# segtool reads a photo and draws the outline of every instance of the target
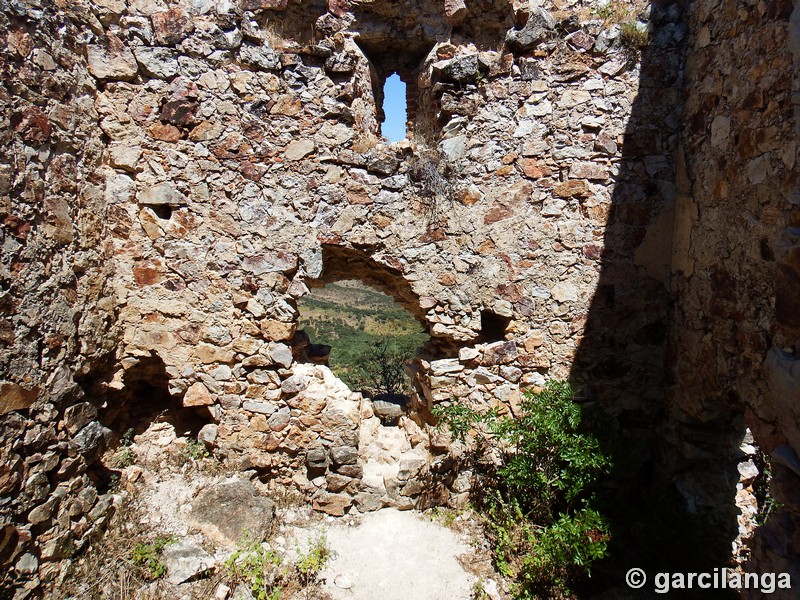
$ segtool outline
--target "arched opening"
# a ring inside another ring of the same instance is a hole
[[[390,142],[398,142],[407,138],[407,104],[406,85],[395,71],[391,76],[386,79],[383,90],[383,109],[384,119],[381,125],[381,134]]]
[[[313,288],[311,293],[299,302],[301,317],[300,326],[311,343],[306,348],[306,359],[312,362],[323,362],[351,389],[373,399],[377,413],[386,424],[393,424],[407,407],[413,392],[409,366],[419,348],[429,339],[420,323],[390,296],[356,279],[346,279]]]
[[[323,272],[319,278],[307,281],[312,292],[298,302],[301,336],[305,345],[303,358],[310,362],[324,363],[352,390],[372,399],[375,412],[385,424],[395,424],[401,415],[411,410],[414,395],[413,362],[417,355],[428,355],[431,348],[418,300],[404,278],[361,252],[342,247],[326,246],[323,250]]]

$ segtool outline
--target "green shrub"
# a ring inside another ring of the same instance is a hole
[[[166,566],[161,560],[161,555],[165,547],[177,542],[177,536],[169,536],[156,537],[152,544],[139,543],[132,549],[132,559],[135,564],[145,567],[149,577],[153,580],[163,577],[166,573]]]
[[[307,552],[298,556],[295,567],[299,575],[300,581],[306,590],[306,597],[309,597],[311,587],[316,581],[318,575],[325,567],[331,557],[331,554],[324,534],[320,534],[310,545]]]
[[[189,438],[183,450],[184,458],[189,459],[200,460],[209,456],[208,450],[203,442]]]
[[[641,28],[636,21],[628,21],[621,24],[619,39],[620,44],[625,48],[629,50],[636,51],[641,50],[647,46],[649,42],[649,36],[648,32],[645,28]]]
[[[282,557],[262,543],[254,542],[246,533],[237,545],[237,549],[226,559],[224,566],[235,583],[247,585],[257,600],[277,600],[281,594],[281,582],[285,579],[286,571],[280,568],[283,562]]]
[[[600,474],[607,471],[610,465],[595,438],[580,431],[581,414],[579,406],[573,401],[574,393],[568,382],[550,382],[540,393],[525,393],[517,419],[499,415],[497,411],[477,411],[457,403],[435,408],[434,415],[448,425],[456,438],[469,441],[475,450],[476,470],[482,463],[480,457],[485,449],[490,448],[501,453],[500,463],[491,472],[485,472],[483,489],[492,490],[480,498],[488,529],[494,539],[496,565],[503,574],[517,581],[516,598],[552,597],[553,593],[566,593],[581,575],[589,573],[592,562],[606,556],[609,537],[607,522],[593,506],[592,487]]]
[[[407,394],[410,390],[410,383],[405,372],[404,363],[415,355],[412,348],[384,341],[378,341],[368,346],[357,358],[349,370],[340,376],[351,389],[364,390],[377,394],[383,393],[394,394]]]
[[[135,456],[130,446],[120,446],[110,459],[110,465],[112,468],[121,469],[133,465],[135,462]]]

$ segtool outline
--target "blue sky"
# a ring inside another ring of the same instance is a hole
[[[381,130],[382,135],[390,142],[403,141],[406,137],[406,123],[407,119],[406,106],[406,84],[401,81],[398,75],[394,72],[386,81],[384,88],[384,99],[383,108],[386,119],[382,125]]]

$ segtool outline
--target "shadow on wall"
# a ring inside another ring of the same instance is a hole
[[[602,505],[611,522],[613,539],[610,558],[596,568],[587,597],[610,587],[624,587],[624,573],[635,566],[650,573],[703,570],[727,565],[730,559],[731,543],[737,533],[735,498],[738,475],[735,460],[730,460],[730,447],[737,448],[744,430],[741,407],[734,419],[738,425],[732,428],[730,413],[723,422],[689,422],[686,416],[675,424],[670,406],[670,354],[681,349],[669,349],[670,321],[673,302],[669,284],[676,202],[680,190],[679,137],[683,107],[682,68],[687,33],[686,24],[687,1],[652,3],[650,44],[642,50],[639,89],[624,136],[620,164],[604,238],[599,280],[570,379],[588,398],[586,414],[614,463],[614,471],[600,491]],[[713,507],[695,500],[713,496]],[[696,494],[696,488],[705,486],[712,493]]]
[[[118,481],[122,470],[128,464],[118,464],[112,451],[120,449],[155,424],[164,423],[172,426],[176,435],[194,440],[203,426],[214,421],[206,406],[183,406],[180,398],[171,394],[169,390],[169,376],[164,362],[156,353],[146,357],[141,357],[128,366],[121,380],[121,386],[111,387],[107,385],[112,379],[112,361],[91,377],[79,381],[85,392],[86,401],[67,409],[66,415],[82,426],[86,421],[93,421],[94,428],[87,427],[82,436],[90,440],[80,448],[88,466],[88,474],[96,488],[103,494]],[[173,443],[152,459],[162,461],[171,458],[177,448]]]

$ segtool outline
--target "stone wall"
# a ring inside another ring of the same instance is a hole
[[[692,510],[734,506],[746,407],[757,443],[785,458],[776,482],[790,481],[793,421],[781,396],[790,355],[772,350],[773,404],[760,368],[769,347],[795,347],[793,231],[774,242],[791,221],[794,157],[785,2],[739,12],[732,3],[653,3],[629,16],[651,32],[647,49],[623,46],[619,25],[597,17],[590,2],[496,2],[490,10],[473,2],[420,0],[410,12],[387,2],[268,0],[99,0],[56,7],[30,0],[3,6],[4,119],[2,304],[3,520],[0,561],[31,587],[66,573],[64,559],[87,543],[108,508],[108,470],[101,457],[128,428],[167,405],[229,466],[296,486],[330,514],[426,502],[464,503],[470,475],[454,471],[447,440],[429,429],[432,406],[453,400],[515,412],[522,388],[569,376],[612,421],[614,432],[647,440],[642,464],[674,479]],[[408,309],[432,336],[416,360],[414,409],[394,428],[382,427],[370,402],[342,388],[325,368],[304,364],[308,337],[298,330],[297,301],[313,286],[354,277],[386,291]],[[378,139],[380,89],[393,70],[410,82],[414,138],[389,146]],[[759,553],[767,565],[781,551],[767,544]],[[778,261],[778,326],[771,318]],[[764,54],[773,66],[760,69],[754,61]],[[756,39],[764,52],[744,51]]]
[[[759,572],[789,571],[797,582],[796,551],[791,549],[796,533],[798,459],[797,417],[792,400],[799,389],[793,366],[797,347],[796,272],[792,256],[797,216],[797,123],[795,114],[796,68],[790,49],[797,43],[790,40],[792,2],[755,3],[745,6],[724,2],[695,2],[691,10],[685,85],[687,92],[679,162],[678,191],[672,260],[672,285],[675,297],[674,325],[670,337],[674,384],[670,395],[671,441],[680,448],[672,455],[682,457],[674,467],[687,502],[699,509],[718,506],[721,495],[752,490],[754,470],[749,469],[739,443],[750,441],[749,427],[757,445],[771,456],[773,496],[787,507],[756,535],[753,565]]]
[[[113,355],[119,343],[105,215],[104,178],[98,173],[106,145],[97,124],[95,81],[86,70],[82,42],[90,32],[72,10],[56,11],[34,3],[2,3],[0,14],[2,82],[2,149],[0,163],[0,211],[2,247],[0,345],[0,505],[0,560],[4,587],[17,575],[53,581],[59,574],[60,560],[82,548],[102,524],[109,500],[99,496],[87,473],[87,466],[95,459],[107,432],[92,417],[92,408],[81,411],[82,379]],[[34,578],[27,585],[34,588],[40,581]]]
[[[350,13],[337,11],[319,15],[314,43],[305,43],[299,32],[307,18],[292,5],[265,6],[253,13],[190,4],[164,13],[155,5],[134,5],[106,17],[117,29],[87,45],[88,68],[103,85],[96,100],[100,126],[110,139],[105,170],[119,321],[124,338],[117,385],[125,368],[154,353],[165,363],[171,394],[208,415],[210,437],[220,453],[288,481],[302,466],[305,452],[326,430],[289,396],[302,390],[292,372],[306,339],[297,335],[297,300],[313,285],[354,276],[388,291],[420,320],[433,337],[418,363],[419,410],[452,397],[514,409],[521,387],[568,375],[598,279],[613,179],[620,173],[618,152],[640,76],[636,65],[607,43],[603,52],[586,52],[605,25],[588,12],[536,13],[530,26],[511,36],[516,55],[507,49],[502,13],[495,30],[475,25],[488,15],[471,12],[454,29],[434,2],[410,14],[377,2]],[[388,146],[376,142],[375,79],[408,66],[388,35],[422,30],[407,41],[418,56],[419,115],[438,116],[415,141]],[[661,210],[641,214],[636,226],[645,229]]]

